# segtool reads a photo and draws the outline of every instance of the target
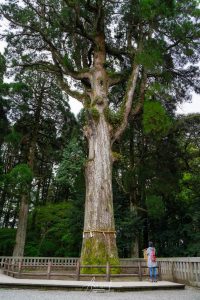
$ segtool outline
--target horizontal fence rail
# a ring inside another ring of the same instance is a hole
[[[103,277],[104,279],[109,281],[113,277],[137,277],[141,280],[148,275],[147,262],[141,258],[136,258],[120,259],[120,266],[113,266],[108,264],[100,266],[84,266],[79,264],[79,258],[75,257],[70,258],[52,257],[12,257],[0,256],[0,266],[5,274],[16,277],[29,276],[43,276],[48,279],[65,276],[74,278],[76,281],[83,277]],[[200,287],[200,257],[181,257],[179,258],[157,258],[159,279],[169,280],[180,283],[184,283],[193,286]],[[118,268],[119,270],[118,275],[112,270]],[[102,274],[98,274],[97,269],[101,269]]]
[[[11,263],[16,262],[23,261],[23,265],[26,266],[47,266],[49,261],[53,264],[51,265],[60,266],[76,266],[77,262],[80,259],[78,258],[73,257],[68,258],[56,257],[12,257],[0,256],[0,267],[2,267],[6,261],[7,262]]]
[[[158,259],[159,261],[162,272],[162,278],[167,280],[171,280],[180,283],[184,283],[188,285],[196,287],[200,287],[200,257],[192,257],[184,258],[186,257],[178,258],[162,258]]]
[[[188,285],[196,287],[200,287],[200,257],[174,257],[170,258],[157,258],[158,264],[159,262],[160,272],[160,276],[164,280],[174,281],[174,282],[187,284]],[[120,261],[124,264],[129,264],[134,263],[135,259],[136,258],[129,258],[125,259],[121,259]]]
[[[79,280],[84,277],[85,278],[97,277],[103,280],[110,281],[111,278],[116,277],[125,277],[129,278],[134,277],[138,278],[140,281],[144,277],[148,276],[148,269],[144,260],[136,260],[129,265],[127,263],[118,265],[110,265],[107,261],[107,265],[81,265],[78,258],[67,258],[64,260],[65,264],[62,264],[62,259],[58,258],[47,258],[13,257],[2,257],[1,262],[1,266],[3,270],[4,274],[15,277],[20,278],[27,278],[40,277],[49,279],[54,278],[61,277],[65,279],[72,278],[76,280]],[[157,274],[160,274],[159,270]]]

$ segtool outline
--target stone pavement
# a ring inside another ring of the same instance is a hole
[[[79,281],[57,280],[31,279],[22,279],[14,278],[0,273],[0,288],[6,288],[10,287],[15,288],[44,289],[58,289],[86,291],[94,291],[98,292],[111,291],[124,291],[153,290],[180,289],[184,289],[185,285],[166,281],[159,281],[154,283],[147,281],[128,281],[100,282],[94,280],[88,281]]]
[[[7,289],[0,288],[0,299],[3,300],[200,300],[200,290],[187,288],[183,290],[166,290],[136,291],[127,292],[123,293],[117,292],[105,292],[85,291],[66,291],[54,290],[33,290],[11,289]]]

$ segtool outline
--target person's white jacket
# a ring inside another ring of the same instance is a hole
[[[152,262],[151,257],[152,252],[155,251],[156,254],[156,251],[154,247],[148,247],[147,250],[148,262],[147,263],[148,267],[156,267],[157,266],[157,262]]]

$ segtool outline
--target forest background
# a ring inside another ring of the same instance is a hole
[[[18,225],[20,200],[23,194],[31,184],[27,235],[24,256],[79,256],[81,250],[84,214],[85,184],[84,171],[87,155],[87,145],[82,133],[85,122],[86,109],[82,109],[76,118],[70,110],[69,98],[61,92],[54,79],[50,74],[38,71],[26,71],[6,69],[8,57],[1,55],[0,60],[0,170],[0,255],[12,255],[15,242],[16,230]],[[176,98],[170,99],[165,94],[165,100],[156,98],[149,94],[151,101],[146,101],[137,116],[128,120],[128,125],[120,141],[115,143],[116,161],[113,168],[113,193],[116,228],[117,244],[120,257],[142,256],[142,251],[146,246],[149,239],[153,240],[158,251],[157,256],[200,256],[200,184],[200,114],[177,115],[176,110],[179,103],[190,100],[190,91],[194,90],[199,93],[196,83],[189,82]],[[12,78],[10,83],[5,83],[5,76]]]

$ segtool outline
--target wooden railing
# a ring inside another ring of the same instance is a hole
[[[148,272],[146,264],[145,265],[143,261],[137,260],[131,263],[131,265],[126,264],[124,265],[122,264],[113,266],[108,263],[105,265],[81,265],[78,258],[71,258],[65,259],[65,264],[62,264],[61,258],[53,258],[53,260],[50,258],[36,258],[34,261],[34,258],[4,257],[1,261],[2,271],[7,275],[19,278],[28,278],[37,277],[50,279],[60,277],[67,279],[73,278],[75,280],[79,280],[83,278],[88,279],[96,277],[102,280],[110,281],[114,277],[136,277],[140,280],[145,277],[148,276]]]
[[[76,266],[77,262],[80,259],[76,257],[65,258],[61,257],[18,257],[16,257],[0,256],[0,267],[3,267],[5,262],[13,263],[17,263],[21,261],[23,261],[23,265],[26,266],[47,266],[48,264],[49,261],[50,263],[51,261],[52,265],[59,266]]]
[[[0,256],[0,267],[7,273],[12,276],[19,276],[11,272],[18,272],[20,276],[27,276],[22,274],[27,272],[29,276],[32,271],[34,277],[39,273],[49,279],[55,276],[65,276],[72,277],[79,280],[81,278],[87,276],[101,276],[97,274],[82,274],[81,269],[89,266],[81,266],[78,264],[79,258],[66,258],[44,257],[25,257],[21,258],[17,257],[10,257]],[[160,279],[168,280],[187,284],[193,286],[200,287],[200,257],[183,257],[181,258],[157,258],[158,262]],[[112,274],[112,266],[105,265],[103,266],[90,266],[90,268],[104,268],[105,272],[100,275],[107,279],[116,276],[120,277],[131,276],[137,276],[141,279],[148,275],[148,272],[145,259],[130,258],[128,259],[120,259],[120,274]]]
[[[108,261],[106,265],[81,265],[78,261],[77,266],[77,276],[77,280],[80,280],[81,277],[104,277],[106,281],[110,281],[112,279],[111,278],[115,277],[119,278],[124,277],[128,278],[129,277],[135,277],[139,279],[141,282],[144,277],[149,276],[148,273],[148,269],[146,265],[142,265],[141,261],[135,261],[135,263],[130,265],[125,264],[127,265],[124,266],[123,264],[119,265],[110,265]],[[100,269],[102,273],[88,272],[88,269],[91,269],[91,271],[95,269]],[[157,270],[158,269],[157,274],[158,272],[159,278],[160,279],[161,279],[160,274],[160,268],[158,264]],[[81,269],[86,269],[85,274],[81,272]]]
[[[189,285],[189,286],[200,287],[200,257],[174,257],[172,258],[157,258],[160,268],[160,276],[161,276],[163,280],[167,280],[179,283],[183,283]],[[134,263],[135,259],[129,258],[127,259],[120,259],[121,263],[125,264],[129,264]]]
[[[178,258],[162,258],[158,259],[161,268],[162,278],[166,280],[171,280],[175,282],[183,283],[191,286],[200,287],[200,257],[182,257]]]
[[[62,265],[57,265],[53,264],[50,260],[47,262],[40,265],[41,264],[33,264],[29,263],[24,264],[23,259],[18,261],[19,262],[9,260],[4,262],[2,269],[4,273],[5,274],[9,276],[20,278],[30,278],[35,277],[51,279],[52,276],[60,277],[77,277],[76,274],[76,265],[70,265],[66,266]]]

